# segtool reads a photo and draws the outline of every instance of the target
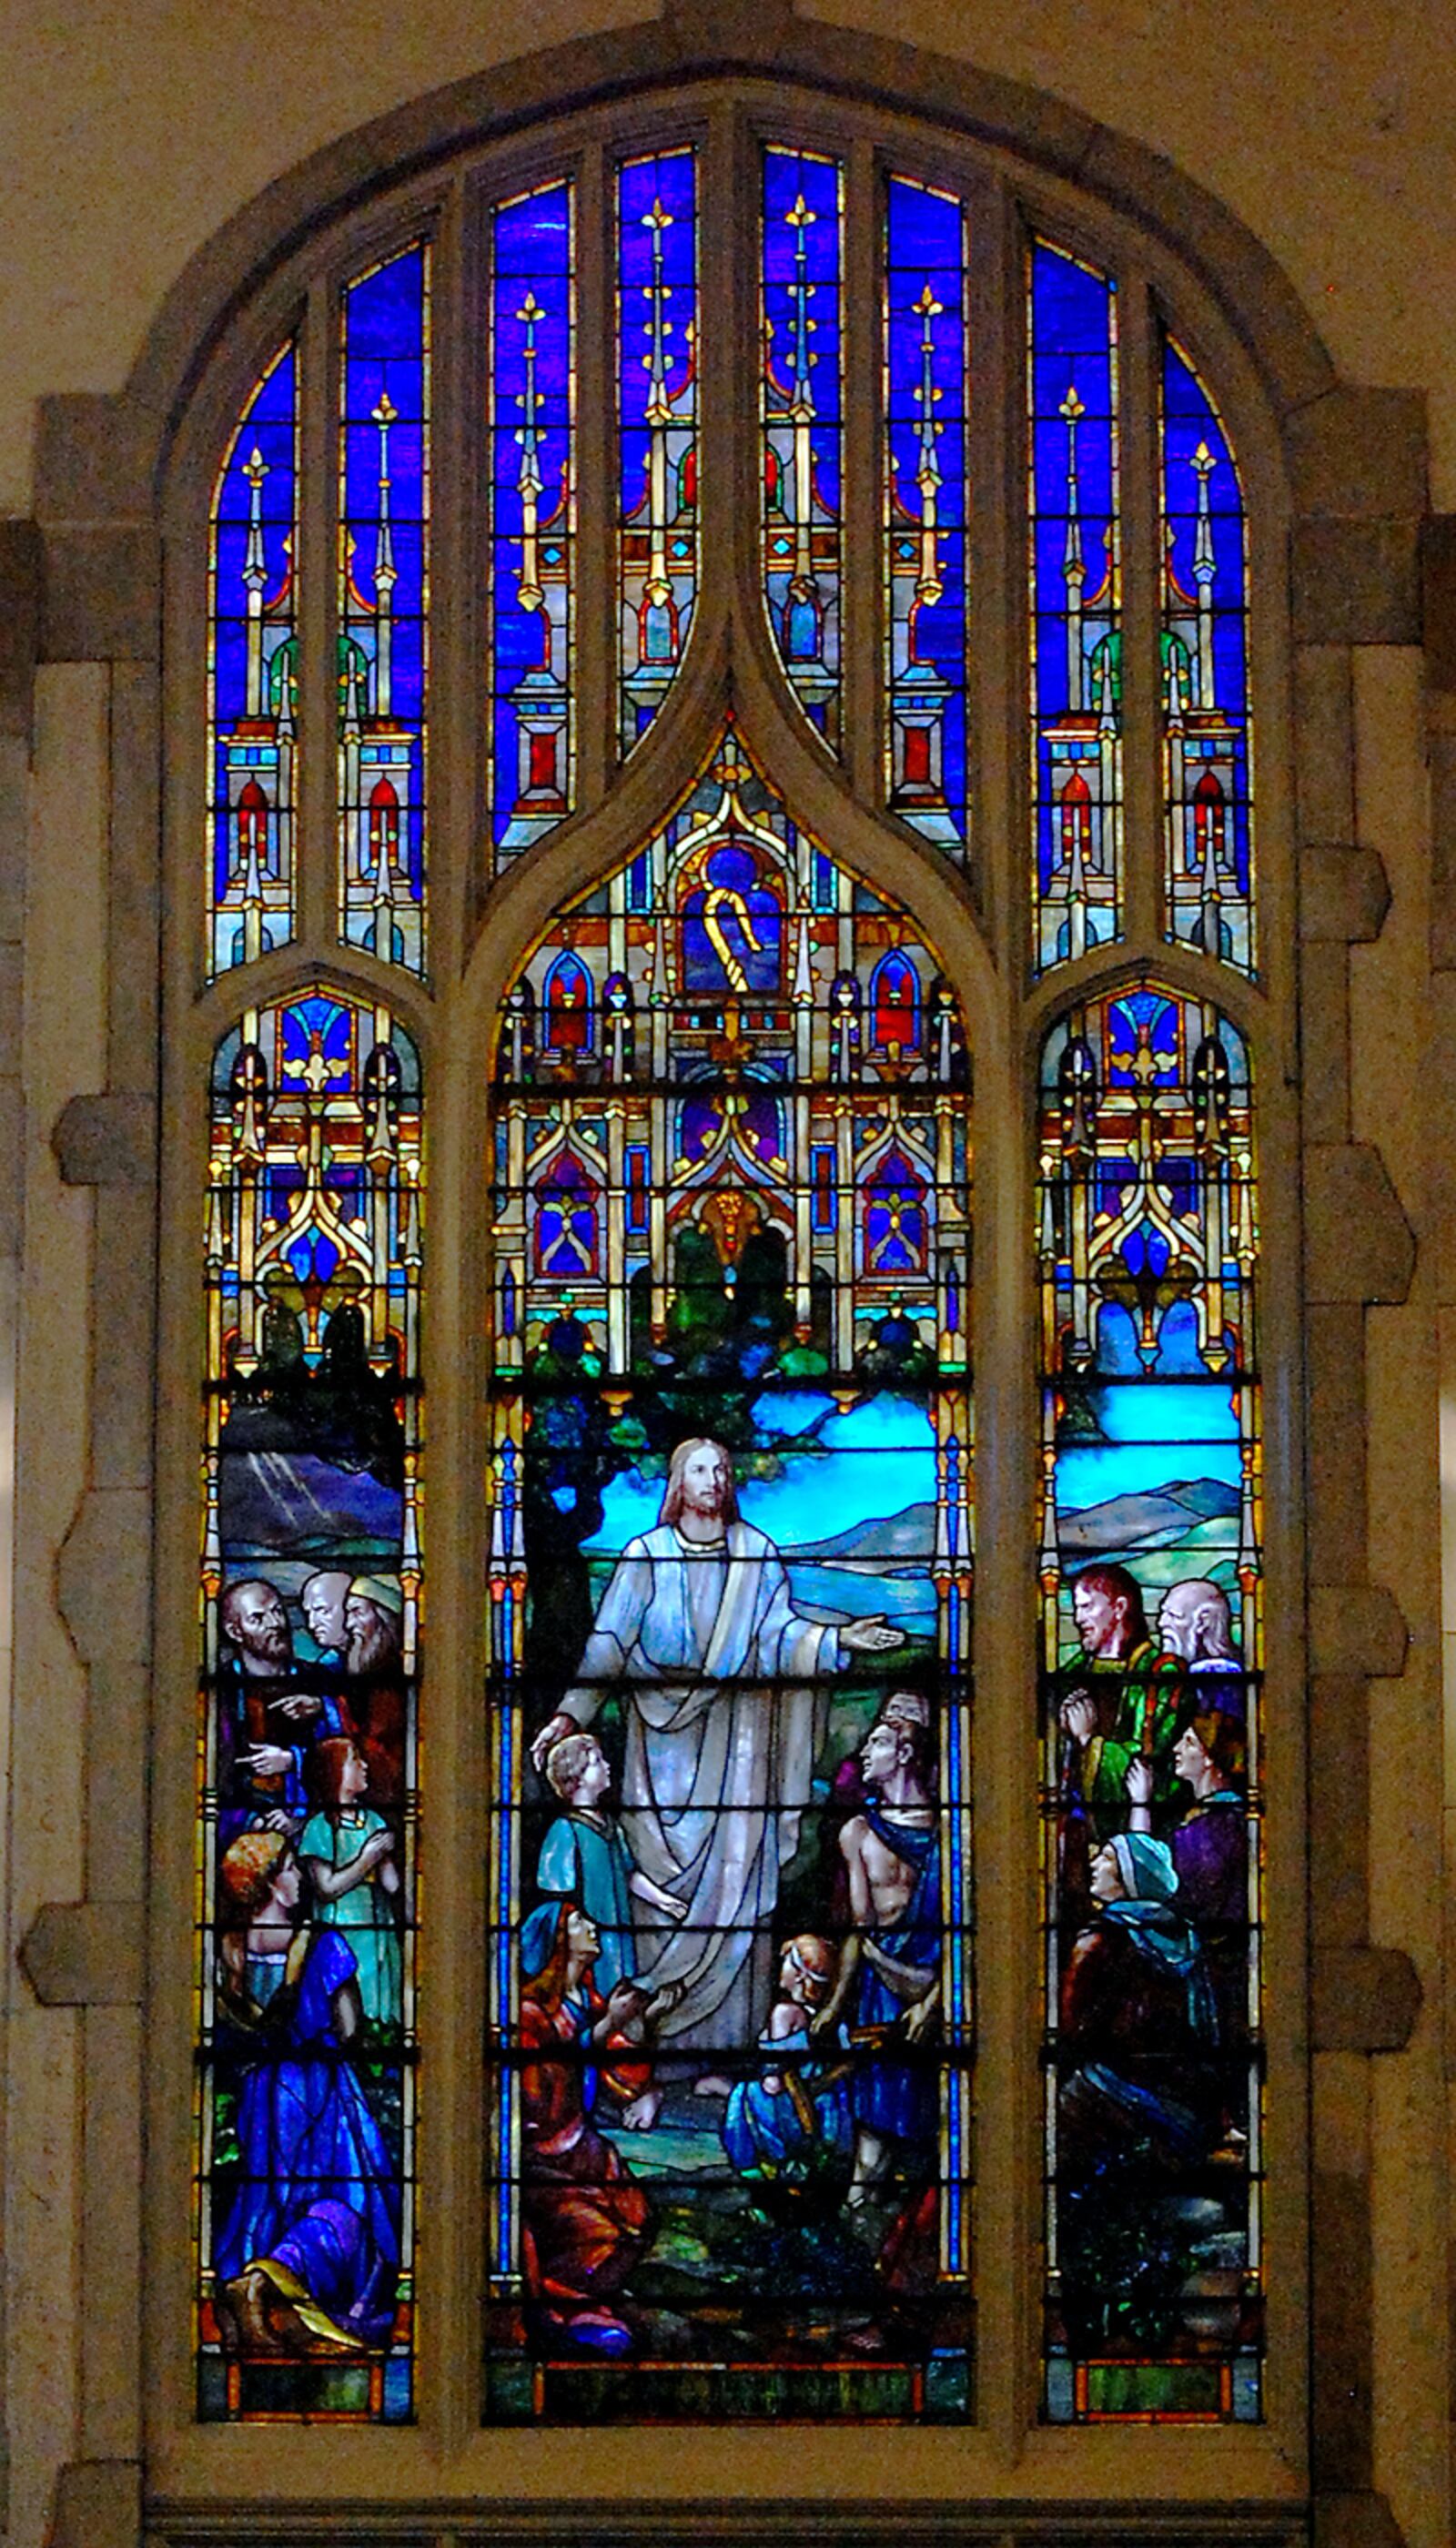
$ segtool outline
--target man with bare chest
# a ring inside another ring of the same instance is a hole
[[[845,1944],[837,1987],[819,2026],[835,2021],[854,1989],[852,2040],[860,2052],[853,2083],[856,2147],[849,2203],[862,2206],[897,2154],[912,2159],[933,2148],[937,2125],[936,2068],[918,2053],[938,2012],[941,1943],[940,1857],[937,1810],[930,1789],[930,1742],[924,1725],[885,1714],[871,1728],[861,1753],[866,1804],[843,1829],[839,1843],[848,1877],[852,1931]],[[895,2048],[911,2057],[894,2059]]]

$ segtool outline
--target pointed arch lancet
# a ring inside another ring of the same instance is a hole
[[[552,919],[505,997],[497,1048],[495,1372],[491,1497],[492,1991],[490,2414],[568,2412],[574,2390],[555,2325],[612,2358],[619,2412],[935,2416],[968,2410],[970,2069],[969,1660],[973,1429],[968,1378],[970,1157],[965,1038],[938,961],[901,908],[857,880],[798,825],[730,721],[681,802],[644,848]],[[722,2315],[757,2253],[767,2273],[782,2221],[882,2204],[891,2163],[917,2301],[872,2374],[821,2367],[848,2340],[871,2258],[847,2247],[818,2283],[812,2332],[787,2292],[765,2289],[745,2335],[724,2338]],[[651,2133],[677,2235],[703,2250],[701,2302],[684,2301],[697,2367],[683,2381],[660,2355],[665,2304],[647,2256],[636,2143],[613,2138],[614,2115]],[[590,2113],[550,2046],[581,2034],[572,1977],[585,1955],[604,1998],[640,1980],[645,2049],[623,2049]],[[592,2153],[597,2275],[547,2152],[560,2131]],[[592,976],[594,1040],[528,1038],[567,965]],[[862,1848],[898,1847],[905,1900],[868,1947]],[[833,2003],[842,2053],[818,2056],[809,2021]]]
[[[1255,2421],[1261,2412],[1263,2331],[1261,1891],[1262,1460],[1254,1291],[1258,1236],[1252,1093],[1244,1040],[1216,1006],[1145,976],[1068,1009],[1043,1044],[1039,1227],[1043,1334],[1042,1531],[1046,2240],[1045,2414],[1057,2423],[1128,2412]]]
[[[416,2014],[414,1925],[421,1444],[422,1104],[417,1052],[398,1020],[319,979],[288,997],[249,1009],[218,1045],[212,1077],[207,1208],[198,1830],[197,2407],[204,2420],[248,2420],[278,2410],[371,2422],[408,2420],[414,2405],[412,2277]]]

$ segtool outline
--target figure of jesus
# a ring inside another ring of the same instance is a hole
[[[768,2014],[773,1985],[773,1924],[781,1870],[793,1856],[810,1787],[816,1737],[816,1684],[847,1668],[853,1654],[890,1651],[904,1639],[880,1614],[835,1626],[807,1619],[793,1607],[785,1567],[772,1539],[739,1517],[730,1456],[712,1439],[693,1438],[674,1450],[658,1525],[627,1543],[603,1595],[574,1685],[531,1746],[538,1769],[555,1742],[592,1723],[612,1687],[622,1691],[626,1738],[620,1793],[622,1826],[634,1865],[686,1911],[673,1921],[650,1902],[634,1902],[639,1970],[656,1988],[681,1983],[682,1995],[661,2032],[703,2052],[752,2047]]]

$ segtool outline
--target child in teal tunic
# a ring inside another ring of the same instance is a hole
[[[537,1865],[537,1887],[543,1895],[568,1898],[580,1905],[598,1930],[600,1943],[594,1961],[595,1986],[606,1999],[620,1980],[634,1978],[637,1968],[631,1905],[634,1897],[677,1921],[684,1918],[687,1905],[653,1882],[634,1863],[615,1818],[602,1809],[612,1774],[600,1746],[591,1733],[575,1733],[558,1740],[546,1757],[545,1777],[568,1811],[551,1824],[542,1842]]]
[[[349,1738],[327,1738],[313,1745],[305,1769],[315,1810],[297,1841],[297,1853],[308,1876],[315,1901],[315,1926],[344,1929],[358,1965],[357,1982],[363,2015],[383,2030],[398,2029],[402,2012],[401,1950],[394,1903],[401,1885],[394,1858],[395,1834],[380,1814],[359,1804],[368,1784],[368,1766],[359,1747]]]

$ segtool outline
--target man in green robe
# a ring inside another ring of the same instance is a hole
[[[1067,1686],[1057,1714],[1062,1738],[1061,1786],[1065,1841],[1080,1822],[1084,1838],[1101,1844],[1126,1825],[1128,1806],[1125,1781],[1133,1759],[1150,1760],[1154,1767],[1153,1813],[1169,1820],[1177,1800],[1171,1754],[1180,1729],[1182,1673],[1178,1658],[1159,1654],[1148,1629],[1140,1588],[1128,1570],[1118,1565],[1095,1565],[1080,1572],[1072,1588],[1072,1609],[1082,1644],[1062,1669]],[[1063,1881],[1070,1873],[1063,1849]]]

